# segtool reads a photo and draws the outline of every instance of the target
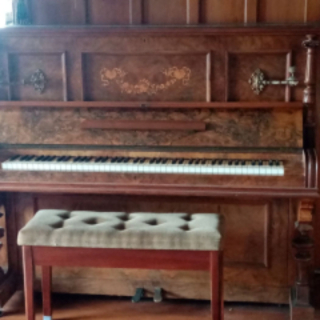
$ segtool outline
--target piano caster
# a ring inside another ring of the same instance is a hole
[[[158,303],[162,302],[163,298],[162,293],[162,288],[158,287],[156,287],[154,293],[153,301],[156,303]]]
[[[142,297],[143,297],[144,293],[144,289],[142,288],[137,288],[135,294],[132,298],[132,300],[131,298],[132,303],[136,303],[140,302]]]

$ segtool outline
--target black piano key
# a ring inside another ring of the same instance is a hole
[[[20,156],[21,155],[16,155],[12,156],[9,160],[9,161],[13,161],[18,159]]]

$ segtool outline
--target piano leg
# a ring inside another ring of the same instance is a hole
[[[24,245],[23,250],[23,257],[24,279],[24,284],[25,306],[25,311],[27,320],[35,320],[34,296],[34,268],[33,257],[32,248]]]
[[[315,205],[310,201],[302,201],[299,205],[297,226],[296,227],[296,233],[292,243],[293,248],[295,252],[294,257],[297,269],[296,276],[296,281],[294,286],[291,291],[290,300],[290,306],[291,320],[310,320],[314,319],[314,308],[311,304],[310,287],[310,280],[312,272],[312,253],[314,246],[312,238],[312,213]]]

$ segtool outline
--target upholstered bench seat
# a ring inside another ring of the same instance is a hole
[[[216,251],[220,249],[221,241],[221,217],[216,214],[197,214],[189,215],[185,213],[140,213],[108,212],[78,211],[52,210],[41,210],[34,217],[19,233],[18,244],[24,246],[36,246],[59,247],[136,249],[163,250],[191,250]]]
[[[223,240],[222,220],[219,215],[200,213],[190,215],[186,213],[140,213],[77,211],[57,210],[39,210],[19,233],[18,238],[18,244],[22,246],[24,269],[24,286],[27,320],[35,320],[35,313],[33,292],[34,288],[34,272],[35,266],[40,266],[42,270],[42,291],[44,320],[52,320],[51,292],[52,267],[133,268],[159,270],[206,270],[210,272],[211,294],[211,320],[223,320],[223,251],[222,244]]]

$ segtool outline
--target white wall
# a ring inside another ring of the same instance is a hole
[[[7,14],[11,12],[12,10],[12,0],[0,0],[0,26],[4,26],[6,23],[6,18]]]

